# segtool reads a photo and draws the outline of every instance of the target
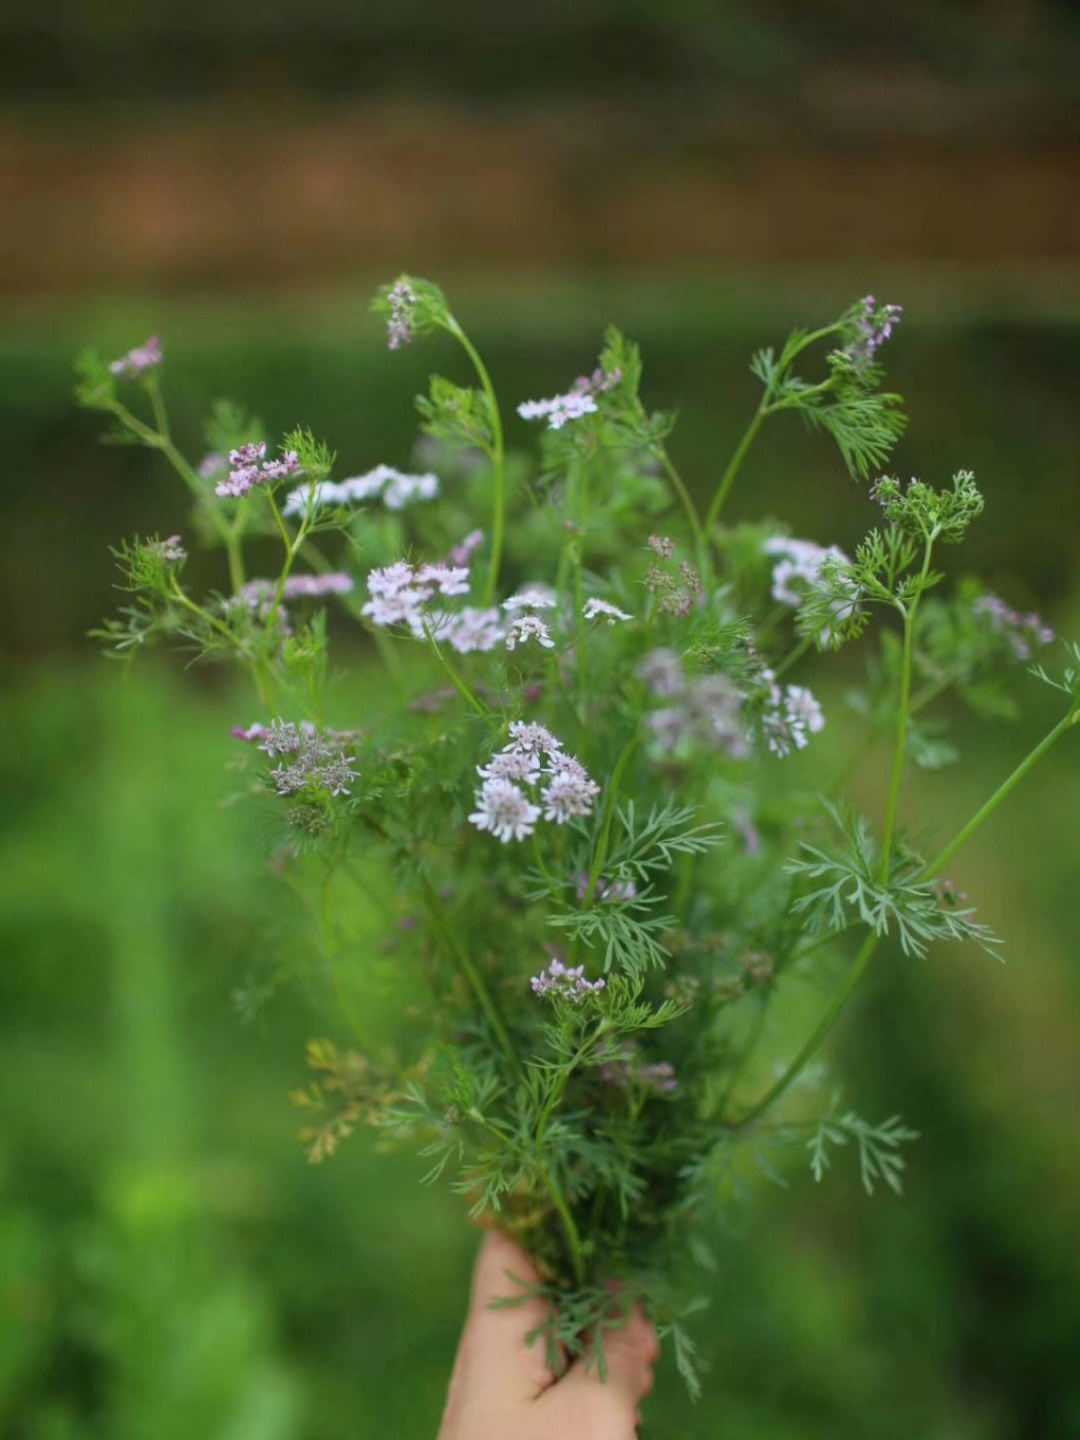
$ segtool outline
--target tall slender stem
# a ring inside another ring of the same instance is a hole
[[[466,351],[474,367],[488,401],[492,428],[493,502],[491,554],[483,592],[483,605],[490,606],[494,598],[504,541],[506,498],[505,449],[500,413],[493,385],[487,370],[479,354],[455,318],[448,314],[447,327]]]
[[[879,876],[882,884],[888,883],[892,846],[905,754],[910,701],[914,631],[914,618],[922,589],[916,587],[911,604],[903,610],[904,621],[897,737],[883,835]],[[919,578],[923,582],[928,572],[934,536],[930,533],[925,540],[923,562]]]
[[[740,1129],[749,1125],[770,1107],[791,1085],[817,1050],[864,973],[880,939],[876,933],[869,931],[843,984],[832,1000],[808,1039],[781,1076],[760,1100],[734,1124],[734,1129]]]
[[[710,536],[714,530],[722,508],[744,458],[768,412],[768,392],[766,392],[747,429],[744,433],[724,472],[705,518],[703,529],[706,536]]]
[[[961,829],[954,838],[929,864],[923,873],[925,877],[931,877],[939,873],[943,867],[1027,774],[1064,732],[1080,720],[1080,706],[1074,705],[1070,710],[1036,745],[981,807]]]
[[[419,882],[425,902],[455,962],[468,982],[515,1074],[521,1075],[521,1065],[504,1024],[477,969],[468,953],[458,940],[441,903],[429,881],[422,877]]]
[[[709,560],[704,531],[693,500],[680,474],[671,461],[662,444],[657,444],[653,451],[672,487],[682,507],[691,531],[698,563],[704,577],[709,564]]]

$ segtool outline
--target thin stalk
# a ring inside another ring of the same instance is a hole
[[[535,1142],[538,1166],[541,1176],[559,1216],[569,1244],[576,1282],[580,1285],[584,1283],[585,1273],[583,1249],[579,1231],[569,1207],[547,1164],[541,1157],[541,1153],[549,1119],[565,1093],[566,1086],[573,1069],[595,1042],[605,1025],[601,1021],[601,1028],[593,1035],[583,1042],[565,1070],[561,1072],[544,1106],[537,1123]]]
[[[541,1176],[561,1221],[569,1246],[575,1281],[579,1287],[585,1283],[586,1273],[583,1249],[580,1233],[566,1200],[546,1165],[541,1165],[540,1170]]]
[[[443,939],[455,962],[468,982],[515,1074],[521,1077],[521,1065],[502,1020],[472,959],[458,941],[444,909],[429,881],[421,876],[420,885],[425,903],[441,934]]]
[[[1080,717],[1080,708],[1074,706],[1033,748],[998,788],[962,828],[954,838],[930,863],[923,873],[923,877],[930,877],[939,873],[942,868],[1010,793],[1066,730],[1075,725]]]
[[[888,881],[892,847],[906,747],[907,728],[910,710],[914,622],[920,592],[917,588],[910,606],[904,609],[904,632],[902,653],[898,727],[881,850],[880,880],[883,885]],[[928,572],[933,540],[932,534],[925,541],[920,581],[924,580]]]
[[[492,548],[483,594],[483,605],[490,606],[494,598],[504,541],[506,500],[505,447],[500,414],[494,388],[487,370],[480,356],[464,331],[452,315],[447,316],[447,327],[466,351],[473,365],[489,403],[492,427],[493,501],[492,532]]]
[[[730,1073],[719,1100],[716,1111],[719,1123],[723,1124],[728,1105],[735,1088],[744,1071],[749,1060],[755,1049],[763,1029],[771,990],[765,990],[760,995],[757,1011],[751,1023],[749,1034]]]
[[[731,458],[718,486],[705,518],[703,528],[706,536],[712,535],[722,508],[744,458],[768,412],[768,393],[767,391]]]
[[[811,647],[814,642],[812,636],[805,636],[785,658],[776,665],[774,673],[775,678],[778,679],[794,666]]]
[[[196,473],[172,441],[169,434],[167,416],[156,386],[151,388],[150,398],[159,429],[155,430],[141,421],[120,402],[114,402],[110,408],[119,420],[147,447],[160,450],[195,495],[201,497],[202,491]],[[244,584],[244,572],[237,534],[218,509],[211,507],[206,511],[226,550],[232,592],[237,594]]]
[[[425,634],[437,659],[458,691],[474,711],[484,719],[491,719],[491,713],[481,702],[473,691],[444,656],[430,628],[425,624]]]
[[[699,567],[702,571],[704,580],[708,564],[708,556],[704,531],[694,503],[678,471],[671,461],[664,447],[658,444],[653,451],[672,487],[682,507],[691,531]]]
[[[609,846],[610,832],[615,810],[615,801],[623,775],[630,760],[641,742],[642,736],[637,732],[628,741],[620,754],[612,771],[606,790],[604,819],[591,862],[588,888],[583,904],[584,908],[591,907]]]
[[[865,971],[880,939],[876,933],[869,931],[841,988],[836,994],[808,1039],[782,1075],[767,1092],[763,1098],[735,1123],[734,1128],[741,1129],[751,1124],[773,1104],[789,1087],[798,1076],[815,1053],[834,1023]]]
[[[775,409],[788,408],[783,402],[772,401],[774,390],[771,384],[762,397],[757,410],[731,458],[718,486],[704,523],[704,532],[707,537],[712,534],[722,508],[746,453],[765,417]],[[786,348],[780,357],[782,368],[777,377],[782,380],[799,354],[817,341],[837,331],[839,327],[834,323],[803,336],[790,349]],[[800,398],[829,389],[833,383],[831,378],[816,386],[807,387],[800,392]]]

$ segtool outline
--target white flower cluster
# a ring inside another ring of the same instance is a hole
[[[772,594],[777,601],[796,607],[800,605],[808,590],[820,581],[823,564],[830,558],[844,564],[850,564],[848,557],[836,546],[822,547],[813,542],[780,536],[775,536],[765,541],[762,548],[766,554],[782,557],[774,564]]]
[[[295,473],[300,468],[297,451],[286,451],[277,459],[266,460],[266,442],[250,442],[230,451],[227,458],[231,473],[216,485],[215,492],[220,497],[241,498],[249,494],[254,487],[273,483]]]
[[[436,474],[408,475],[386,465],[379,465],[365,475],[348,478],[339,482],[324,480],[302,484],[288,494],[281,511],[286,516],[304,514],[310,510],[331,506],[345,507],[378,497],[388,509],[399,510],[412,501],[433,499],[439,494],[439,482]]]
[[[1016,658],[1026,660],[1031,658],[1033,645],[1042,646],[1053,642],[1056,633],[1046,625],[1036,612],[1023,615],[1013,610],[997,595],[985,594],[975,599],[972,609],[976,616],[985,616],[991,628],[1004,637]]]
[[[762,718],[762,727],[768,747],[774,754],[782,757],[804,747],[808,741],[808,734],[821,732],[825,723],[820,705],[808,688],[788,684],[783,690],[774,682],[771,671],[765,671],[765,677],[771,681],[771,694],[772,708],[766,711]]]
[[[647,654],[638,665],[637,673],[649,686],[656,697],[672,702],[648,714],[647,722],[659,751],[671,755],[683,750],[704,747],[719,750],[734,759],[747,758],[753,749],[744,712],[745,696],[727,676],[716,674],[687,677],[678,656],[668,649],[657,649]]]
[[[562,751],[561,742],[540,724],[513,721],[510,727],[511,742],[477,770],[482,782],[474,795],[475,810],[467,818],[477,829],[489,831],[503,842],[530,836],[541,817],[562,825],[575,816],[589,815],[599,788],[576,758]]]
[[[291,575],[287,577],[282,588],[282,600],[291,600],[299,597],[310,598],[320,598],[327,595],[347,593],[353,589],[353,578],[344,572],[329,572],[320,575],[304,574]],[[247,582],[234,598],[254,607],[270,601],[276,592],[279,582],[270,579],[256,578]]]
[[[418,639],[437,631],[439,616],[428,619],[422,608],[437,593],[447,597],[467,594],[469,589],[469,568],[436,563],[415,567],[407,561],[402,560],[371,571],[367,578],[368,591],[372,598],[362,607],[362,613],[369,616],[376,626],[406,625]]]
[[[592,395],[583,389],[575,389],[548,399],[522,402],[517,408],[519,415],[525,420],[546,419],[551,430],[560,429],[567,422],[597,411],[598,407]]]
[[[597,994],[605,988],[605,979],[601,977],[592,982],[585,978],[583,965],[568,968],[559,958],[553,958],[548,966],[530,980],[530,986],[536,995],[552,995],[577,1003],[589,994]]]
[[[718,750],[733,759],[745,759],[752,753],[751,720],[747,713],[748,699],[753,703],[763,691],[758,685],[749,696],[729,677],[718,673],[687,677],[678,656],[669,649],[657,649],[642,658],[636,672],[657,698],[670,702],[647,715],[647,723],[659,751],[668,756],[702,747]],[[820,731],[825,726],[820,706],[808,688],[790,685],[782,689],[776,682],[772,671],[766,668],[759,673],[767,702],[760,722],[769,750],[781,757],[806,746],[808,734]]]
[[[556,647],[549,625],[539,612],[555,609],[558,600],[553,589],[536,581],[502,601],[501,609],[466,607],[459,611],[426,608],[436,594],[449,597],[469,594],[469,566],[439,562],[415,567],[404,560],[369,572],[367,584],[371,598],[361,609],[378,626],[406,625],[416,638],[431,638],[448,644],[459,653],[489,651],[502,642],[510,652],[522,645],[535,644],[547,650]],[[584,601],[583,616],[611,624],[633,618],[612,604],[596,597]]]
[[[796,607],[800,606],[810,590],[825,584],[823,568],[829,560],[849,567],[852,561],[838,546],[821,547],[813,542],[777,536],[763,542],[764,553],[782,557],[774,564],[772,594],[777,601]],[[825,647],[838,642],[839,628],[859,609],[860,593],[857,583],[847,577],[837,577],[836,584],[842,597],[831,602],[832,618],[826,621],[816,637],[817,645]]]

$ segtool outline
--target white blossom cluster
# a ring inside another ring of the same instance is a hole
[[[324,480],[302,484],[288,493],[281,511],[286,516],[305,514],[312,510],[330,506],[345,507],[378,497],[388,509],[399,510],[412,501],[434,499],[439,493],[439,478],[433,473],[418,475],[405,474],[388,465],[380,465],[365,474],[336,482]]]
[[[782,689],[772,678],[771,671],[766,671],[765,676],[771,683],[770,691],[771,705],[762,716],[762,729],[769,749],[775,754],[782,757],[808,744],[808,734],[822,731],[825,723],[820,705],[809,689],[791,684]]]
[[[823,564],[830,558],[844,564],[850,564],[848,557],[836,546],[822,547],[813,542],[780,536],[775,536],[765,541],[762,547],[766,554],[782,557],[774,564],[772,594],[777,601],[796,607],[800,605],[808,590],[820,581]]]
[[[546,968],[530,980],[530,986],[536,995],[550,994],[577,1003],[588,994],[597,994],[605,988],[605,980],[602,976],[592,982],[585,978],[583,965],[568,968],[559,958],[553,958]]]
[[[1053,642],[1056,633],[1035,613],[1021,614],[1013,610],[995,594],[985,594],[975,599],[972,609],[975,615],[986,618],[991,628],[1004,637],[1017,659],[1026,660],[1031,658],[1033,646],[1042,646]]]
[[[719,674],[687,677],[678,656],[671,650],[661,648],[648,653],[639,664],[636,672],[649,686],[655,696],[670,703],[648,713],[647,723],[659,752],[671,755],[683,750],[703,747],[719,750],[732,758],[746,758],[752,750],[749,728],[745,717],[745,696],[729,677]]]
[[[272,758],[283,757],[285,762],[272,771],[271,776],[278,795],[293,796],[314,787],[335,796],[347,795],[358,774],[351,768],[356,758],[345,753],[346,746],[358,737],[355,732],[320,731],[309,722],[293,723],[275,719],[268,727],[258,723],[247,728],[234,728],[232,734],[236,739],[254,744]]]
[[[546,399],[522,402],[517,408],[519,415],[525,420],[546,419],[550,429],[557,430],[569,421],[581,418],[587,414],[596,412],[598,407],[593,396],[584,390],[575,389],[567,393]]]
[[[750,696],[729,677],[718,673],[687,677],[677,654],[663,648],[649,652],[639,663],[636,674],[647,683],[656,698],[669,702],[647,714],[647,723],[657,749],[667,756],[699,748],[717,749],[733,759],[746,759],[752,752],[751,718],[747,703],[761,695],[758,685]],[[808,688],[790,685],[781,688],[768,668],[760,671],[766,702],[761,718],[761,728],[769,749],[781,757],[806,746],[808,735],[822,730],[824,721],[819,704]]]
[[[576,758],[562,751],[561,742],[540,724],[513,721],[510,727],[511,742],[476,771],[482,780],[474,796],[475,809],[467,818],[477,829],[489,831],[503,842],[530,836],[541,817],[561,825],[576,816],[589,815],[599,788]]]
[[[424,607],[437,593],[447,597],[469,594],[469,568],[436,563],[425,564],[415,567],[404,559],[368,572],[367,586],[371,599],[362,606],[362,613],[369,616],[374,624],[381,627],[404,625],[419,639],[437,631],[438,617],[431,621],[425,613]]]
[[[780,557],[774,565],[772,592],[774,599],[798,608],[811,590],[824,584],[823,567],[830,561],[849,566],[852,561],[837,545],[822,547],[813,542],[775,535],[763,543],[763,552]],[[835,643],[837,627],[849,620],[859,607],[860,593],[856,582],[845,577],[837,577],[836,584],[842,597],[831,603],[832,618],[823,625],[816,638],[818,644],[824,647]]]
[[[534,644],[546,650],[555,648],[551,627],[542,612],[556,608],[558,598],[550,587],[536,581],[502,601],[500,608],[464,606],[459,612],[428,606],[437,594],[448,598],[469,594],[469,566],[441,562],[415,567],[403,560],[370,572],[366,583],[371,598],[361,609],[378,626],[405,625],[416,638],[429,637],[448,644],[459,653],[489,651],[502,642],[510,652],[523,645]],[[584,618],[611,624],[632,619],[630,615],[606,601],[592,596],[583,603]]]

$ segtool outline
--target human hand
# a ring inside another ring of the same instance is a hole
[[[530,1259],[512,1240],[494,1230],[485,1235],[475,1266],[470,1307],[458,1349],[438,1440],[550,1440],[554,1434],[562,1440],[634,1440],[640,1415],[637,1406],[653,1387],[652,1366],[660,1351],[655,1331],[637,1305],[621,1329],[604,1332],[607,1379],[601,1382],[595,1365],[587,1369],[584,1357],[575,1360],[558,1379],[546,1362],[543,1343],[528,1344],[524,1336],[547,1318],[546,1302],[538,1298],[500,1309],[488,1309],[490,1300],[513,1293],[507,1272],[530,1285],[540,1278]]]

